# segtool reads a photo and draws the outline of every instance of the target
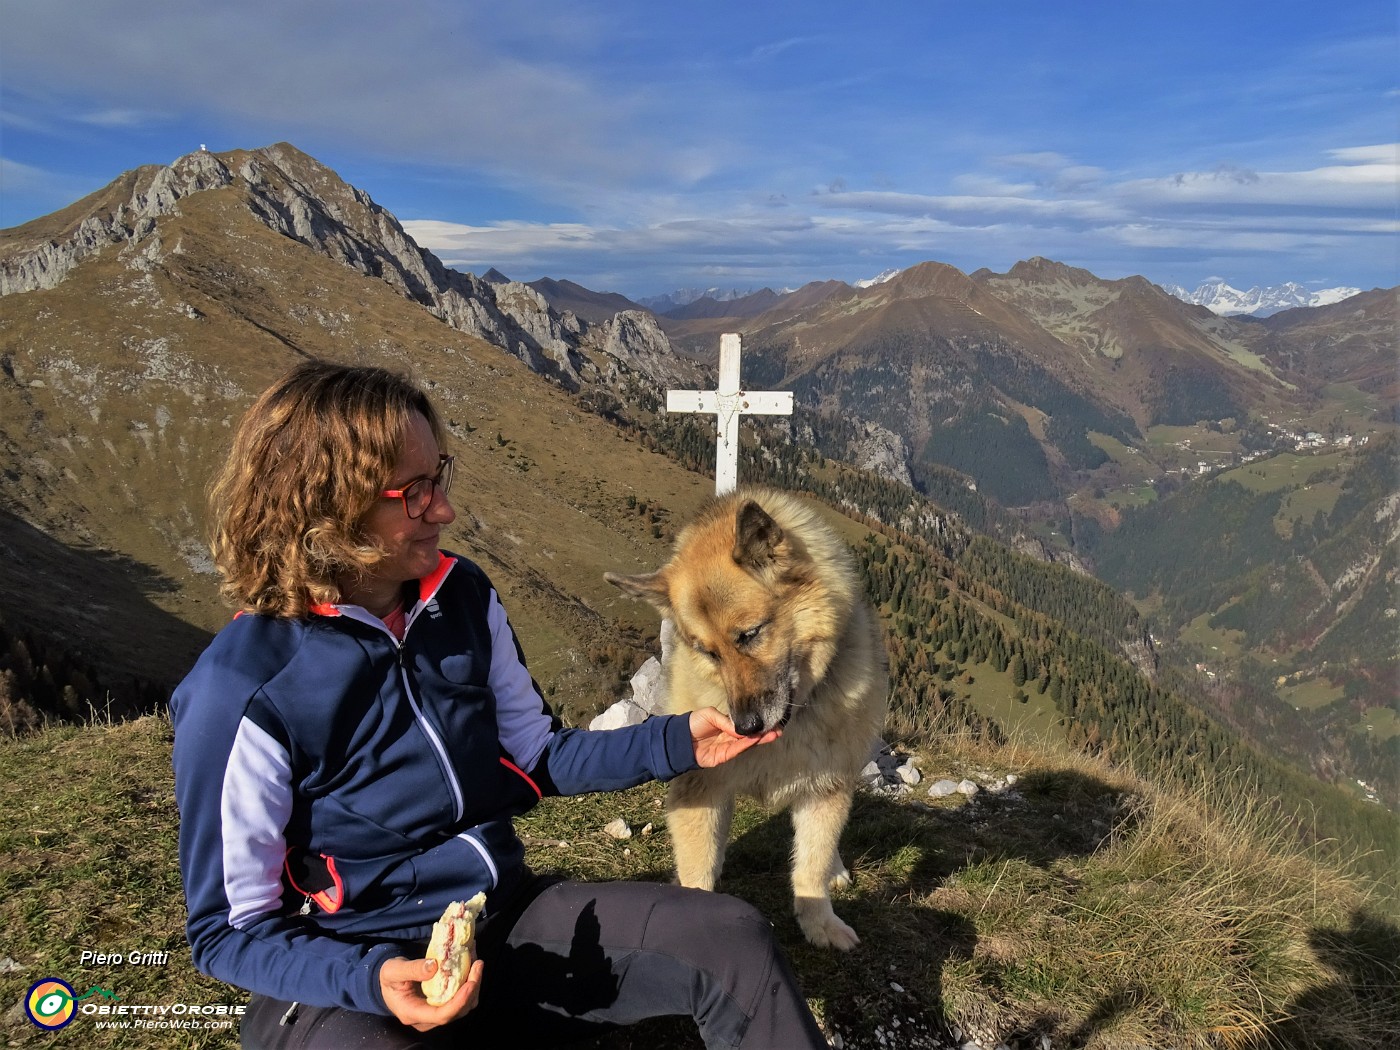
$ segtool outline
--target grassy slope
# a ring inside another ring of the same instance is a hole
[[[791,916],[787,881],[788,823],[748,805],[740,808],[722,889],[752,901],[770,916],[819,1017],[851,1047],[879,1046],[879,1028],[899,1046],[935,1046],[934,1035],[950,1024],[984,1040],[1050,1035],[1055,1046],[1265,1047],[1270,1036],[1292,1046],[1379,1048],[1400,1025],[1400,931],[1367,904],[1358,882],[1313,863],[1249,813],[1219,816],[1230,800],[1175,799],[1084,758],[1013,747],[994,749],[936,736],[915,750],[929,777],[1020,777],[1010,792],[934,801],[920,791],[901,800],[862,794],[842,846],[856,879],[836,908],[864,937],[855,953],[839,958],[805,945]],[[97,984],[130,1004],[239,1003],[243,994],[194,973],[184,944],[167,721],[155,716],[112,726],[56,727],[0,747],[0,961],[0,1000],[10,1007],[40,977],[62,976],[81,994]],[[533,864],[585,879],[668,879],[671,864],[658,785],[614,795],[548,801],[521,821]],[[231,1033],[102,1032],[81,1016],[68,1031],[90,1047],[234,1046]],[[599,1040],[596,1050],[700,1046],[681,1023],[657,1022]],[[171,953],[167,966],[81,965],[81,951]],[[48,1037],[11,1008],[4,1023],[11,1047],[48,1045]],[[600,829],[619,814],[638,832],[626,843],[610,839]]]

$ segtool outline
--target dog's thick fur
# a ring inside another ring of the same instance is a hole
[[[837,850],[860,770],[869,760],[884,718],[889,681],[884,650],[873,612],[864,599],[849,549],[807,502],[778,491],[750,487],[712,501],[678,536],[671,559],[657,572],[642,576],[605,575],[610,582],[655,606],[674,625],[675,637],[663,665],[668,710],[677,713],[709,705],[728,713],[740,733],[756,736],[776,727],[783,731],[777,742],[755,747],[718,767],[693,771],[671,782],[666,811],[681,885],[713,890],[721,871],[736,795],[752,795],[773,808],[789,807],[795,831],[792,871],[796,918],[809,942],[847,950],[859,943],[855,932],[834,913],[828,890],[850,882]]]

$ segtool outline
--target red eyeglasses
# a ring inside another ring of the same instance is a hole
[[[421,518],[432,503],[435,492],[439,487],[446,496],[450,488],[453,472],[454,456],[440,453],[438,470],[434,476],[416,479],[401,490],[385,490],[380,493],[381,497],[402,500],[406,515],[411,519]]]

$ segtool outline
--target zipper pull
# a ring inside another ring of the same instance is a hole
[[[299,915],[305,916],[311,914],[312,910],[312,898],[309,894],[305,896],[304,902],[299,911]]]

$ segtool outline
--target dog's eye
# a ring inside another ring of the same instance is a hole
[[[747,645],[755,641],[760,634],[764,625],[760,624],[738,634],[736,640],[739,645]]]

